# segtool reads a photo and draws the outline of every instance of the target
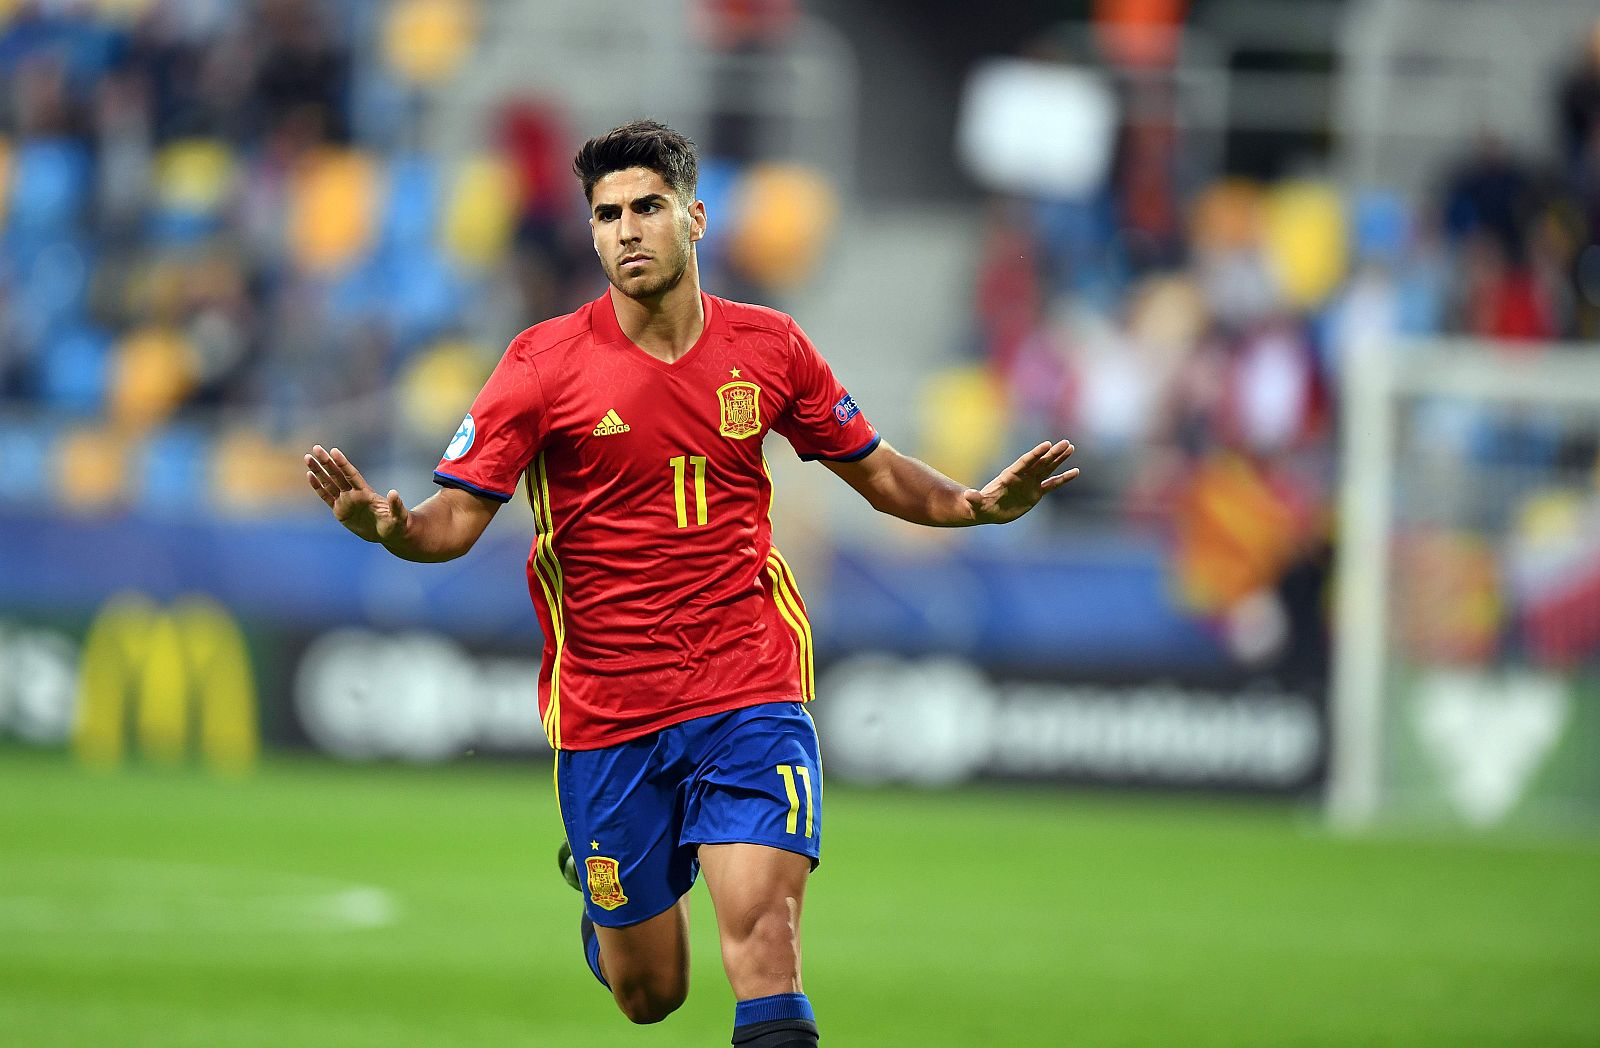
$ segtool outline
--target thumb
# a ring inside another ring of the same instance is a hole
[[[408,519],[409,513],[398,491],[391,488],[385,499],[390,519],[389,527],[385,530],[391,533],[403,533]]]

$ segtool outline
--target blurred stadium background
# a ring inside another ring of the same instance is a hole
[[[0,1044],[712,1044],[724,1041],[729,1005],[702,903],[692,1004],[660,1029],[628,1029],[577,962],[574,901],[549,869],[559,832],[533,700],[539,638],[521,575],[532,514],[515,504],[462,562],[404,565],[342,533],[304,484],[300,456],[313,441],[336,446],[414,503],[471,397],[515,332],[601,293],[569,157],[582,139],[640,114],[663,118],[698,140],[711,230],[700,257],[706,289],[793,312],[888,438],[957,477],[979,482],[1039,438],[1070,435],[1085,475],[1018,526],[959,534],[902,527],[774,447],[775,529],[808,594],[822,662],[817,712],[829,761],[829,856],[808,909],[809,982],[830,1044],[1600,1045],[1600,13],[1585,0],[1024,0],[981,6],[944,0],[0,0],[0,940]]]

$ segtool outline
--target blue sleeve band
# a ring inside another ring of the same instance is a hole
[[[759,1023],[790,1019],[816,1021],[813,1009],[806,995],[802,993],[788,993],[737,1002],[734,1025],[738,1027]]]
[[[483,488],[461,479],[436,470],[434,474],[434,482],[442,486],[462,489],[507,504],[513,496]]]
[[[799,456],[801,460],[806,461],[824,460],[835,462],[853,462],[864,458],[877,448],[881,441],[881,435],[876,434],[869,442],[857,451],[841,456],[814,454],[803,454]]]

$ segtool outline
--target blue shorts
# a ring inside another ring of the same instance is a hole
[[[754,706],[686,721],[634,740],[598,750],[561,751],[556,754],[556,793],[566,832],[586,888],[586,911],[596,924],[611,927],[629,926],[666,911],[693,887],[699,871],[697,848],[701,844],[755,843],[806,855],[815,867],[820,858],[822,780],[815,724],[800,703],[786,702]]]

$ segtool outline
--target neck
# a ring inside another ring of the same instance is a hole
[[[647,299],[631,298],[612,286],[609,293],[620,328],[632,343],[651,355],[669,363],[681,359],[695,344],[704,330],[705,318],[695,258],[691,258],[683,276],[673,288]]]

